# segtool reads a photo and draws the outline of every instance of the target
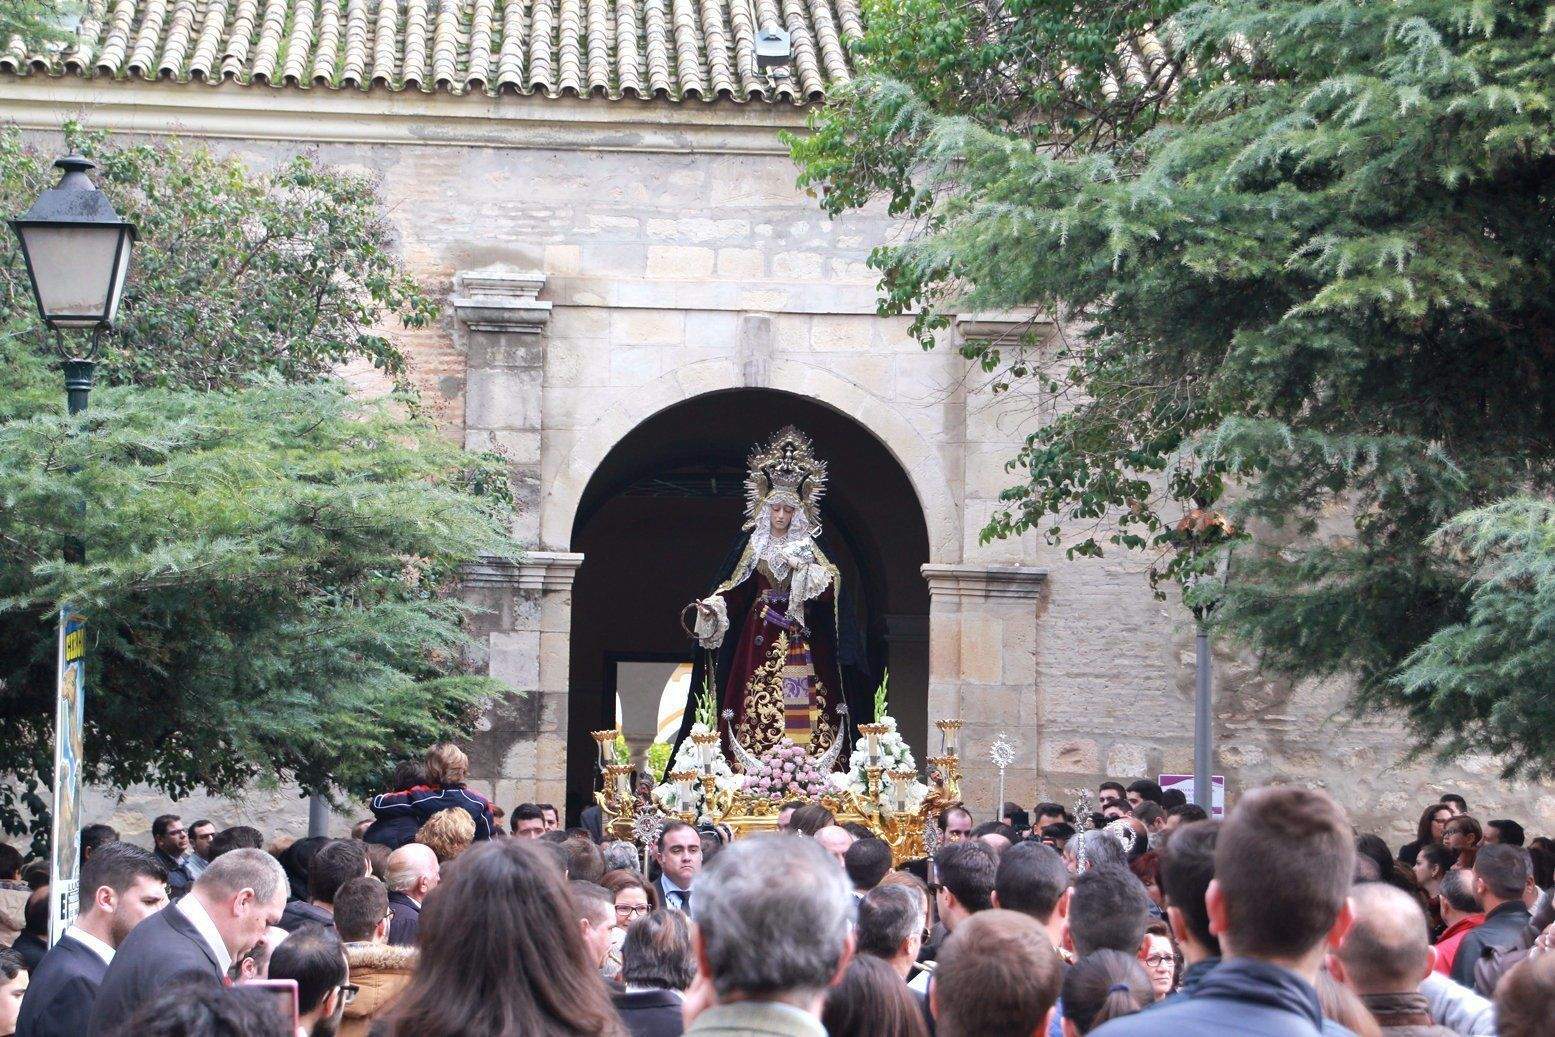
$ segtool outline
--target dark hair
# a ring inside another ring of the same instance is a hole
[[[857,901],[855,929],[858,953],[886,959],[892,959],[900,952],[903,942],[923,928],[925,905],[922,897],[905,884],[878,885]]]
[[[546,842],[556,845],[559,847],[571,838],[562,830],[546,830],[539,836],[540,840]],[[567,857],[566,851],[564,849],[562,858],[564,869]]]
[[[560,816],[555,806],[550,803],[539,803],[536,804],[542,813],[542,815],[547,811],[557,815],[559,820]]]
[[[215,827],[214,822],[207,818],[202,818],[191,823],[188,827],[191,832],[195,829],[208,825],[214,829]]]
[[[1541,845],[1532,845],[1527,848],[1534,876],[1535,884],[1541,889],[1549,889],[1551,885],[1555,883],[1555,854]]]
[[[1013,843],[1017,835],[1012,827],[1000,820],[989,820],[975,826],[968,834],[973,838],[980,838],[986,835],[995,834],[1000,835]]]
[[[604,874],[605,868],[603,854],[598,845],[588,838],[572,836],[567,838],[562,845],[568,856],[567,873],[569,878],[597,884]]]
[[[936,1030],[938,1037],[981,1037],[992,1034],[1031,1034],[1037,1030],[1058,997],[1061,977],[1059,958],[1040,925],[1027,915],[995,909],[977,914],[956,927],[940,947],[933,989]]]
[[[617,1034],[621,1031],[603,981],[587,952],[560,872],[545,853],[525,839],[481,841],[464,853],[423,907],[418,926],[419,965],[383,1020],[387,1037],[435,1037],[499,1033],[554,1034],[564,1033]]]
[[[153,838],[159,839],[165,836],[168,829],[173,823],[181,820],[181,816],[176,814],[162,814],[153,820],[151,831]]]
[[[844,868],[857,890],[870,890],[891,870],[892,856],[890,845],[884,840],[877,837],[870,837],[855,841],[844,854]]]
[[[656,841],[656,848],[662,852],[667,838],[675,832],[686,829],[698,834],[700,839],[700,834],[694,826],[683,821],[673,820],[665,824],[660,831]]]
[[[270,995],[241,985],[227,988],[191,974],[179,977],[162,987],[113,1033],[121,1037],[291,1037],[288,1020],[283,1018]]]
[[[1522,847],[1525,841],[1525,830],[1518,822],[1508,819],[1494,819],[1487,822],[1487,826],[1496,828],[1499,834],[1499,840],[1502,844]]]
[[[1354,840],[1344,811],[1324,792],[1289,786],[1255,789],[1245,794],[1221,826],[1215,853],[1215,877],[1226,905],[1227,925],[1220,937],[1240,956],[1293,958],[1307,953],[1327,935],[1338,916],[1350,888],[1355,857]]]
[[[1063,1016],[1082,1035],[1111,1020],[1139,1012],[1155,1000],[1154,990],[1148,974],[1135,956],[1110,949],[1100,949],[1083,956],[1068,968],[1062,982],[1061,997]]]
[[[1042,827],[1040,831],[1041,837],[1066,842],[1075,835],[1076,831],[1074,826],[1066,822],[1054,822]]]
[[[310,900],[331,904],[338,889],[351,879],[364,876],[367,868],[367,860],[363,844],[347,839],[338,839],[329,842],[314,854],[308,865],[308,891]]]
[[[1006,809],[1003,816],[1007,818],[1009,827],[1018,834],[1029,830],[1031,823],[1030,815],[1025,809],[1016,806],[1012,809]],[[1015,805],[1012,804],[1006,804],[1007,808]]]
[[[1391,851],[1384,840],[1378,835],[1367,833],[1356,836],[1355,842],[1357,855],[1368,858],[1376,863],[1379,880],[1391,885],[1398,885],[1400,880],[1396,872],[1395,861]]]
[[[223,854],[236,849],[264,849],[264,837],[257,829],[247,826],[233,826],[219,832],[213,837],[210,848],[212,861]]]
[[[1029,915],[1045,925],[1050,920],[1057,905],[1070,883],[1070,875],[1060,855],[1050,847],[1038,841],[1027,841],[1009,847],[1001,856],[996,872],[995,885],[999,908]]]
[[[512,831],[516,832],[520,821],[532,821],[537,820],[544,821],[543,814],[539,806],[533,803],[522,803],[515,807],[510,819],[510,827]]]
[[[1123,953],[1136,953],[1141,944],[1149,917],[1149,902],[1143,885],[1125,865],[1104,864],[1091,867],[1076,877],[1069,903],[1068,922],[1075,953],[1082,956],[1103,948],[1117,950]]]
[[[1142,800],[1160,805],[1163,793],[1161,787],[1157,782],[1147,779],[1139,779],[1129,784],[1125,791],[1138,794]]]
[[[635,888],[643,890],[647,898],[650,908],[657,910],[661,905],[657,887],[635,870],[623,869],[615,869],[606,872],[599,880],[599,885],[610,893],[613,901],[618,893],[627,888]]]
[[[1043,816],[1056,816],[1066,821],[1073,816],[1068,810],[1058,803],[1045,801],[1037,803],[1032,812],[1033,822]]]
[[[1437,813],[1444,810],[1448,811],[1450,820],[1451,810],[1444,802],[1439,802],[1428,805],[1423,811],[1417,825],[1416,842],[1422,845],[1437,841],[1432,830],[1432,824]]]
[[[1183,823],[1188,823],[1208,820],[1211,816],[1201,805],[1190,803],[1186,803],[1169,808],[1168,815],[1181,818]]]
[[[393,791],[401,791],[428,784],[428,774],[425,759],[403,761],[396,765],[391,781]]]
[[[1453,861],[1453,854],[1445,846],[1438,842],[1428,842],[1419,846],[1417,850],[1417,859],[1424,859],[1428,865],[1436,867],[1444,873],[1451,868]]]
[[[9,844],[0,842],[0,878],[7,879],[14,879],[19,877],[23,861],[21,853],[14,847]]]
[[[1164,843],[1159,855],[1159,884],[1168,906],[1179,910],[1189,933],[1214,956],[1220,956],[1221,950],[1218,938],[1210,930],[1204,894],[1215,873],[1215,848],[1221,822],[1205,820],[1179,826]]]
[[[167,872],[153,853],[140,847],[121,842],[108,844],[93,854],[81,869],[79,887],[82,910],[89,910],[97,889],[107,885],[117,894],[124,894],[138,878],[144,877],[160,883],[166,881]]]
[[[1459,814],[1448,821],[1444,831],[1444,836],[1449,832],[1456,831],[1461,834],[1473,834],[1476,843],[1483,842],[1483,830],[1478,820],[1466,814]]]
[[[47,884],[31,891],[23,909],[23,931],[41,936],[47,936],[50,916],[50,898]]]
[[[1501,1037],[1548,1037],[1550,1019],[1555,1018],[1555,955],[1547,955],[1526,959],[1511,969],[1497,986],[1494,996],[1497,1029]]]
[[[0,949],[0,982],[8,983],[26,968],[25,961],[18,952],[8,949]]]
[[[855,840],[877,838],[876,833],[865,825],[853,821],[841,823],[839,826],[853,836]]]
[[[661,989],[686,990],[695,977],[696,967],[688,924],[682,912],[659,910],[634,920],[628,928],[622,948],[622,980],[633,985]]]
[[[927,1037],[927,1028],[917,998],[894,969],[878,957],[864,955],[855,957],[845,971],[839,983],[827,991],[821,1015],[821,1022],[828,1034],[876,1037]]]
[[[308,900],[308,887],[309,865],[320,849],[332,841],[326,837],[318,836],[310,836],[295,841],[282,852],[278,858],[287,876],[290,889],[290,898],[296,900]]]
[[[365,942],[371,940],[375,931],[388,912],[389,904],[387,889],[381,881],[373,877],[358,877],[345,882],[335,893],[333,903],[333,919],[341,940],[348,942]]]
[[[80,837],[82,858],[84,861],[101,846],[120,841],[120,833],[111,826],[101,823],[93,823],[82,828]],[[4,868],[0,868],[2,874]]]
[[[995,857],[987,847],[975,841],[962,841],[941,847],[935,855],[934,860],[940,883],[968,912],[978,912],[991,908],[991,895],[994,888],[997,865]]]
[[[1132,816],[1147,824],[1165,819],[1167,815],[1163,806],[1156,802],[1147,800],[1134,809]]]
[[[1119,794],[1119,798],[1126,798],[1126,789],[1124,785],[1116,781],[1109,780],[1101,782],[1098,786],[1098,792],[1110,789],[1115,791]]]
[[[835,824],[835,816],[829,809],[816,803],[807,803],[795,809],[790,818],[789,832],[813,837],[815,833],[821,829]]]
[[[341,939],[336,933],[317,923],[306,923],[295,930],[275,947],[271,954],[268,969],[268,978],[296,980],[298,987],[298,1007],[300,1013],[312,1012],[321,1005],[329,993],[347,982],[348,968]]]
[[[1440,798],[1439,802],[1444,803],[1452,803],[1456,804],[1462,813],[1467,813],[1468,808],[1467,803],[1464,797],[1455,793],[1444,793]]]
[[[1180,788],[1175,788],[1164,789],[1160,803],[1169,812],[1176,807],[1187,805],[1186,795]]]
[[[1531,870],[1528,852],[1520,847],[1498,844],[1487,844],[1479,849],[1473,868],[1476,877],[1483,881],[1491,894],[1501,900],[1516,900],[1522,896]]]

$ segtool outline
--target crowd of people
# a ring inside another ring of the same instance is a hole
[[[1538,1037],[1555,1033],[1555,846],[1510,820],[1477,821],[1461,798],[1447,795],[1422,813],[1415,839],[1394,853],[1379,836],[1358,831],[1324,792],[1279,785],[1247,791],[1222,821],[1144,781],[1102,783],[1094,814],[1047,802],[981,822],[961,805],[940,812],[925,859],[897,861],[885,840],[813,803],[784,803],[776,832],[733,840],[719,828],[669,821],[646,852],[586,825],[568,829],[550,804],[519,804],[507,814],[467,786],[464,753],[441,744],[422,762],[404,765],[349,838],[271,839],[255,829],[157,817],[148,851],[95,824],[84,831],[78,918],[52,948],[47,945],[48,871],[0,844],[0,944],[0,1037],[115,1034],[157,1037],[473,1037],[564,1034],[819,1037],[1051,1037],[1226,1034]]]

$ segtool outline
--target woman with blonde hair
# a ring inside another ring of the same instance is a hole
[[[468,814],[456,808],[448,808],[433,815],[418,831],[414,841],[432,849],[441,865],[455,858],[474,842],[475,829]]]
[[[383,827],[414,823],[418,830],[440,811],[456,808],[467,813],[474,824],[474,841],[483,841],[492,838],[496,825],[492,804],[484,797],[467,787],[469,764],[467,754],[451,743],[439,743],[430,749],[426,758],[426,784],[382,794],[372,798],[371,809],[378,822],[384,822]]]

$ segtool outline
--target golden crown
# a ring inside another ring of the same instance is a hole
[[[818,504],[824,494],[827,475],[827,465],[815,457],[811,439],[793,426],[788,426],[773,435],[766,445],[754,448],[748,459],[747,494],[747,528],[752,528],[761,508],[776,494],[780,499],[791,497],[795,506],[803,509],[812,532],[818,532],[820,527]]]

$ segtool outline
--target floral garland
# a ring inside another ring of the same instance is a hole
[[[891,771],[917,771],[916,762],[910,749],[898,732],[896,720],[889,715],[877,714],[877,721],[889,729],[877,738],[883,783],[889,790],[890,780],[884,773]],[[833,784],[841,789],[862,797],[867,793],[866,771],[868,756],[867,738],[860,736],[851,752],[847,771],[833,773],[831,777]],[[908,810],[916,810],[931,790],[922,782],[914,779],[908,787]]]
[[[829,790],[828,777],[820,772],[814,759],[809,756],[803,748],[785,739],[758,757],[759,766],[755,772],[746,774],[745,787],[752,796],[778,802],[793,798],[815,800]]]

